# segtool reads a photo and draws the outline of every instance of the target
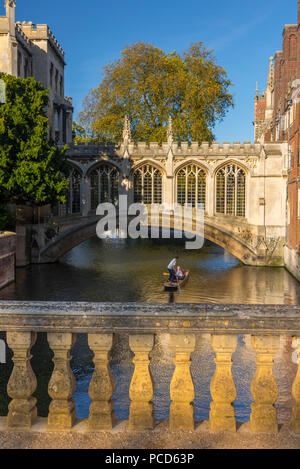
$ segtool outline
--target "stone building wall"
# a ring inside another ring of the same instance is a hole
[[[65,66],[64,51],[47,25],[43,24],[35,25],[31,22],[15,22],[15,12],[16,2],[13,0],[5,0],[5,16],[0,16],[0,71],[22,78],[26,78],[32,76],[43,85],[44,88],[49,89],[49,107],[48,111],[49,123],[49,136],[59,144],[72,143],[72,114],[73,112],[72,101],[64,96],[64,70]]]
[[[285,25],[283,32],[282,50],[275,53],[274,65],[271,59],[266,91],[261,95],[256,94],[255,103],[255,129],[256,141],[265,142],[286,142],[288,147],[287,158],[287,183],[286,194],[286,217],[287,223],[285,237],[286,267],[300,280],[300,270],[297,266],[300,250],[300,169],[299,150],[300,108],[299,100],[300,94],[300,1],[298,0],[298,23],[291,25]]]

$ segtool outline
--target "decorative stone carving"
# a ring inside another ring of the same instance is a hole
[[[232,355],[236,349],[237,345],[237,335],[212,335],[211,340],[213,348],[216,354],[215,362],[216,364],[216,369],[210,385],[211,393],[213,400],[210,406],[210,416],[209,421],[210,429],[214,431],[229,431],[236,432],[235,410],[232,404],[236,398],[236,390],[231,370],[232,364]]]
[[[167,138],[169,146],[171,146],[173,143],[174,139],[173,130],[172,118],[173,117],[169,116],[168,125],[167,134]]]
[[[113,404],[111,400],[114,390],[114,380],[111,373],[109,365],[109,354],[113,341],[113,334],[88,334],[88,340],[89,346],[94,353],[94,360],[95,368],[89,388],[89,394],[92,400],[89,411],[88,425],[89,431],[98,430],[109,430],[113,428],[115,421],[115,414],[113,408]]]
[[[54,353],[54,369],[49,383],[48,390],[49,395],[53,399],[49,407],[48,424],[48,429],[53,431],[68,430],[74,425],[76,419],[75,402],[72,396],[76,388],[76,382],[70,366],[70,361],[72,357],[70,355],[70,350],[75,343],[76,338],[76,334],[68,333],[48,333],[48,340],[50,347]]]
[[[251,430],[255,433],[278,433],[278,427],[276,411],[274,404],[278,398],[278,391],[273,372],[274,356],[279,348],[280,342],[280,338],[276,336],[252,336],[252,344],[257,354],[257,369],[251,385],[251,391],[255,401],[255,402],[251,404],[252,413],[251,411],[250,424]]]
[[[131,142],[131,128],[130,121],[127,115],[126,115],[124,120],[123,135],[123,142],[125,146]]]
[[[30,351],[36,340],[36,333],[30,332],[7,332],[7,343],[14,353],[13,357],[14,367],[7,386],[7,393],[12,399],[8,407],[9,409],[7,420],[7,428],[11,430],[29,430],[32,424],[37,418],[36,398],[32,397],[32,395],[36,389],[37,385],[37,381],[30,364],[31,356]]]
[[[251,170],[253,171],[257,168],[258,162],[258,160],[256,159],[250,158],[246,158],[244,161]]]
[[[207,163],[208,163],[210,167],[211,167],[215,166],[218,162],[218,160],[207,159],[206,162]]]
[[[190,369],[191,362],[190,357],[195,348],[196,339],[194,334],[189,334],[187,335],[171,335],[171,347],[175,355],[174,364],[175,362],[175,368],[170,387],[171,406],[170,407],[170,419],[169,423],[171,431],[188,430],[194,430],[194,412],[193,401],[195,396],[194,391],[194,385],[191,374]]]
[[[153,397],[153,385],[152,378],[149,367],[149,354],[153,347],[154,341],[154,335],[150,334],[145,335],[141,334],[129,335],[129,344],[131,349],[135,355],[133,362],[135,365],[133,376],[131,381],[129,394],[131,399],[129,421],[129,428],[135,430],[141,430],[152,429],[154,426],[153,403],[151,401]]]
[[[295,400],[295,404],[292,411],[291,429],[296,433],[300,433],[300,337],[294,337],[293,340],[292,345],[295,350],[294,355],[298,362],[298,368],[297,372],[292,388],[292,393]]]

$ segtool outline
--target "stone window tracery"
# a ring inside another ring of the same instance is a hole
[[[137,202],[147,204],[157,203],[158,204],[162,203],[162,172],[155,167],[149,164],[145,164],[134,171],[134,201]]]
[[[188,164],[180,169],[177,174],[177,203],[181,205],[189,204],[194,207],[198,204],[201,204],[205,209],[206,199],[206,172],[202,168],[195,164]]]
[[[67,196],[67,213],[80,213],[81,211],[81,193],[80,189],[81,181],[81,175],[79,171],[77,169],[73,168],[70,174],[69,179],[69,190]]]
[[[219,170],[216,175],[216,212],[239,217],[245,217],[246,182],[246,175],[244,170],[235,164],[228,164]]]
[[[95,210],[100,203],[109,202],[117,205],[118,201],[119,189],[118,191],[119,183],[119,171],[115,168],[109,165],[101,165],[101,166],[92,171],[90,175],[91,202],[91,209]]]

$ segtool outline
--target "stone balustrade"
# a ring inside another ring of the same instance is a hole
[[[116,422],[112,397],[116,386],[110,370],[110,351],[113,345],[113,334],[128,334],[130,348],[133,353],[134,370],[129,389],[130,405],[128,425],[129,430],[152,430],[155,426],[153,404],[154,384],[151,374],[151,356],[156,334],[166,333],[170,335],[170,345],[173,353],[175,367],[170,384],[170,410],[169,431],[194,430],[195,424],[193,403],[196,391],[191,372],[191,356],[195,349],[196,336],[209,333],[216,366],[210,386],[212,401],[210,405],[209,430],[216,432],[226,431],[237,432],[234,403],[237,393],[232,371],[233,355],[237,347],[238,334],[250,335],[253,348],[256,354],[256,369],[251,386],[253,399],[249,427],[253,433],[277,433],[279,428],[275,404],[278,398],[278,392],[273,370],[274,356],[279,348],[280,336],[288,336],[293,338],[294,355],[300,363],[300,308],[295,306],[276,306],[160,304],[114,303],[107,304],[95,303],[15,302],[0,302],[0,331],[6,331],[7,346],[12,349],[14,366],[7,385],[7,391],[11,399],[6,420],[6,429],[11,431],[30,430],[37,417],[36,399],[33,395],[38,384],[31,366],[31,351],[38,333],[46,331],[49,346],[53,352],[54,367],[48,387],[48,393],[52,400],[49,407],[47,432],[70,431],[76,422],[75,403],[73,397],[76,385],[74,376],[70,366],[70,351],[76,340],[76,333],[88,334],[88,344],[94,355],[94,369],[89,388],[91,402],[89,416],[86,422],[86,431],[112,431]],[[300,434],[300,364],[292,387],[292,393],[294,400],[290,430]]]

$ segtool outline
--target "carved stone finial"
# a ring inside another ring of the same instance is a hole
[[[16,8],[16,1],[14,0],[5,0],[5,8],[10,8],[8,7],[15,8]]]
[[[173,142],[174,137],[173,132],[173,127],[172,118],[173,117],[169,116],[168,125],[167,133],[168,143],[171,145]]]
[[[131,128],[130,121],[127,115],[126,115],[124,120],[123,135],[123,140],[125,144],[131,142]]]
[[[258,82],[256,82],[256,87],[255,98],[258,99],[259,98],[258,87]]]
[[[267,87],[271,90],[275,89],[274,88],[274,68],[273,57],[270,57],[270,61],[269,70],[268,80]]]

